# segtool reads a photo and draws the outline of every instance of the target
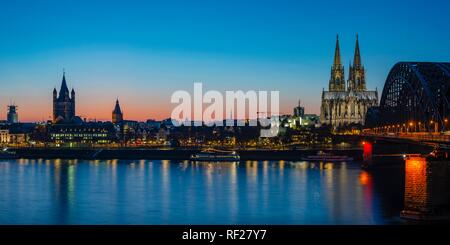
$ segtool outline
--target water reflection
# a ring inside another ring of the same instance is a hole
[[[449,187],[450,181],[448,181],[450,174],[450,165],[447,157],[445,158],[437,158],[434,152],[429,159],[421,156],[410,156],[406,157],[405,170],[405,184],[404,205],[404,209],[402,212],[402,217],[415,220],[449,220],[450,214],[450,196]]]
[[[67,161],[63,161],[59,159],[54,161],[53,176],[53,181],[51,182],[53,191],[53,201],[58,205],[55,205],[55,210],[53,214],[53,217],[57,223],[61,224],[65,224],[69,222],[72,215],[74,203],[75,203],[75,184],[76,162],[71,160]]]
[[[159,161],[137,160],[133,161],[111,160],[102,161],[64,160],[44,160],[11,160],[0,162],[0,182],[2,189],[0,196],[0,223],[77,224],[368,224],[392,222],[392,217],[386,217],[386,214],[398,214],[399,210],[394,210],[388,205],[392,198],[376,190],[384,188],[382,182],[377,182],[376,173],[368,172],[360,169],[359,165],[349,163],[270,161],[251,161],[223,163],[179,161]],[[18,208],[17,203],[30,203],[30,199],[39,200],[31,205],[22,205]],[[399,185],[390,189],[397,190],[403,186]]]

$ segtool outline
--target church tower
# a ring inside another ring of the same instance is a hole
[[[56,88],[54,88],[53,93],[53,123],[71,123],[75,116],[75,91],[72,89],[71,95],[67,86],[65,75],[65,72],[63,72],[62,84],[58,95]]]
[[[366,91],[365,72],[364,66],[362,64],[359,46],[358,34],[356,37],[356,41],[354,57],[353,64],[350,68],[349,72],[348,89],[350,91]]]
[[[19,122],[18,119],[17,106],[15,104],[11,104],[7,106],[8,110],[7,117],[7,123],[10,124],[18,123]]]
[[[123,113],[122,113],[118,99],[117,98],[114,110],[112,112],[112,122],[115,123],[121,123],[123,120]]]
[[[336,42],[334,61],[331,70],[331,76],[329,82],[329,91],[345,91],[345,85],[344,68],[341,62],[340,48],[339,45],[339,38],[337,35]]]

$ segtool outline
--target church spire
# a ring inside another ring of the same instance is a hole
[[[59,93],[59,98],[63,99],[69,96],[69,91],[66,81],[65,75],[65,71],[63,71],[63,76],[61,86]]]
[[[115,123],[119,123],[123,121],[123,112],[121,110],[118,98],[117,97],[115,107],[112,113],[112,122]]]
[[[62,122],[68,123],[73,121],[75,117],[75,92],[72,88],[72,97],[68,88],[65,76],[65,70],[63,70],[63,75],[59,95],[57,95],[56,87],[53,91],[53,123]]]
[[[357,91],[364,91],[366,90],[365,77],[365,72],[364,67],[362,64],[360,51],[358,34],[356,37],[355,51],[354,56],[353,65],[350,69],[351,74],[350,75],[349,79],[349,83],[352,87],[349,89],[353,89]]]
[[[341,62],[340,48],[339,45],[339,37],[337,34],[336,38],[336,42],[334,60],[331,70],[331,75],[329,83],[329,90],[332,91],[345,91],[345,83],[344,72],[344,68]]]
[[[335,52],[334,61],[333,65],[336,67],[340,66],[341,64],[340,48],[339,45],[339,37],[337,34],[336,39],[336,43]]]
[[[361,66],[362,65],[361,62],[360,50],[359,48],[358,33],[356,36],[356,41],[354,57],[353,65],[357,67]]]
[[[66,83],[65,72],[65,71],[63,71],[62,86],[61,88],[64,88],[62,87],[67,88],[68,91],[67,85]]]
[[[122,114],[118,98],[116,100],[116,104],[113,112],[117,114]]]

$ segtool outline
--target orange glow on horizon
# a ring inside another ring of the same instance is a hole
[[[119,97],[120,106],[124,114],[124,120],[130,120],[145,121],[148,119],[162,120],[170,118],[172,110],[176,105],[159,98],[156,102],[154,99],[144,100],[139,100],[135,98],[127,99]],[[115,98],[110,98],[96,97],[95,101],[84,98],[79,98],[76,103],[76,115],[81,117],[82,119],[102,121],[111,121],[112,113],[115,103]],[[19,122],[38,122],[52,120],[52,101],[46,98],[44,99],[40,97],[33,100],[17,101],[19,118]],[[6,120],[6,115],[7,113],[6,104],[0,108],[0,120]],[[290,112],[290,105],[280,106],[280,111],[285,112]],[[205,104],[203,108],[207,108]]]

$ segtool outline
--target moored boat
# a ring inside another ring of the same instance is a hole
[[[190,160],[193,161],[210,161],[215,162],[213,161],[222,162],[235,162],[240,160],[240,158],[239,154],[235,151],[227,151],[212,149],[208,149],[195,154],[191,154]]]
[[[3,148],[0,152],[0,159],[13,159],[17,158],[16,152],[11,151],[10,152],[8,148]]]
[[[320,151],[315,155],[310,155],[300,158],[304,161],[319,161],[338,162],[351,161],[355,160],[351,157],[343,155],[335,155],[331,153],[327,153],[322,151]]]

